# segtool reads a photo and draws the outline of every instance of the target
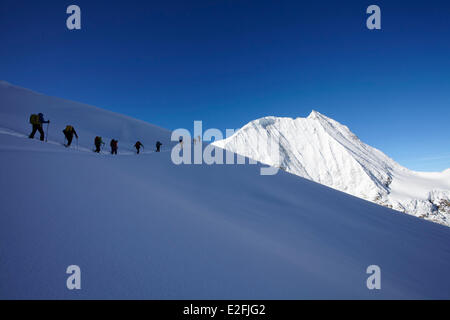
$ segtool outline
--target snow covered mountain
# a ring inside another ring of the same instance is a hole
[[[450,270],[450,229],[446,227],[394,211],[285,172],[270,176],[261,176],[258,165],[176,165],[172,163],[168,143],[170,132],[153,125],[101,109],[74,102],[50,97],[4,83],[0,84],[0,299],[183,299],[422,299],[450,299],[450,276],[445,270]],[[42,111],[51,121],[49,143],[27,139],[29,113]],[[119,139],[118,156],[92,153],[93,136]],[[79,147],[63,148],[61,131],[68,122],[74,125],[80,137]],[[75,264],[81,268],[81,290],[68,290],[66,268]],[[369,290],[366,285],[369,265],[378,265],[381,269],[381,290]],[[131,146],[138,138],[147,147],[139,157],[131,151]],[[162,153],[153,153],[153,145],[156,140],[166,142]]]
[[[410,214],[445,225],[450,226],[450,169],[440,173],[414,172],[400,165],[380,151],[363,143],[345,126],[315,111],[306,118],[288,118],[266,117],[250,122],[229,138],[213,143],[217,146],[272,166],[278,167],[288,172],[370,201]],[[274,153],[273,146],[279,147]]]

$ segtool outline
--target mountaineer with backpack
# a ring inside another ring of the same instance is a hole
[[[111,150],[111,154],[116,154],[117,156],[118,145],[118,141],[114,139],[112,139],[110,143]]]
[[[64,145],[67,147],[68,147],[71,145],[73,138],[74,134],[78,141],[78,136],[75,130],[71,125],[67,125],[65,129],[63,131],[64,134],[66,139],[67,139],[67,144]]]
[[[162,145],[163,144],[159,141],[157,141],[156,144],[156,152],[160,152],[160,148]]]
[[[140,149],[141,147],[144,148],[144,145],[139,141],[137,141],[134,147],[136,148],[137,152],[138,155],[140,153]]]
[[[106,144],[103,142],[101,137],[97,136],[96,138],[95,136],[94,144],[96,149],[95,150],[96,153],[100,153],[101,149],[101,146]]]
[[[40,140],[43,141],[45,136],[43,129],[42,124],[46,123],[49,124],[50,120],[45,121],[44,119],[44,115],[41,113],[37,114],[32,114],[30,117],[30,121],[29,121],[32,126],[32,131],[30,135],[29,136],[30,139],[33,139],[36,132],[37,131],[39,131],[40,135]]]

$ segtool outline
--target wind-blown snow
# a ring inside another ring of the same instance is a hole
[[[259,176],[259,166],[201,165],[173,165],[169,152],[143,154],[138,156],[126,151],[114,156],[90,152],[91,134],[101,131],[104,136],[134,140],[139,133],[146,134],[142,142],[158,140],[166,134],[165,130],[125,117],[95,108],[39,95],[14,87],[2,86],[0,90],[0,126],[7,129],[0,131],[0,181],[1,201],[0,228],[0,298],[52,298],[91,299],[95,298],[206,299],[397,298],[450,298],[450,277],[446,271],[450,268],[450,229],[388,209],[285,172],[272,176]],[[18,121],[27,122],[30,110],[34,112],[44,111],[48,117],[65,124],[65,119],[76,115],[82,149],[66,149],[59,144],[61,139],[55,131],[48,143],[27,139],[28,128]],[[368,290],[366,286],[366,268],[373,264],[381,266],[382,290]],[[66,287],[66,268],[70,265],[80,265],[82,290],[69,291]],[[45,110],[49,101],[55,101],[55,107]],[[433,193],[433,200],[441,199],[441,193]],[[115,132],[117,124],[123,129],[121,135]]]
[[[306,118],[288,118],[266,117],[253,121],[246,125],[229,138],[213,143],[217,146],[272,166],[280,167],[286,171],[362,198],[417,216],[450,226],[450,213],[448,209],[441,208],[429,200],[432,190],[441,190],[448,193],[450,189],[450,170],[439,173],[414,172],[403,167],[380,151],[363,143],[345,126],[315,111]],[[279,146],[279,152],[273,152],[273,145]]]

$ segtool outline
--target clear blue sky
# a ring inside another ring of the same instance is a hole
[[[442,170],[450,166],[450,1],[369,1],[333,0],[321,1],[245,0],[227,1],[215,0],[193,1],[152,0],[102,1],[97,0],[45,1],[0,0],[0,79],[47,94],[94,105],[142,119],[170,129],[182,127],[191,128],[193,120],[202,120],[207,128],[237,128],[254,119],[269,115],[294,117],[307,116],[312,108],[347,125],[365,142],[380,149],[402,164],[417,170]],[[69,31],[66,27],[66,7],[71,4],[80,5],[82,12],[82,31]],[[365,26],[367,6],[378,4],[382,11],[382,31],[369,31]]]

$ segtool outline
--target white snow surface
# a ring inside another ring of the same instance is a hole
[[[141,156],[134,155],[127,145],[138,138],[148,146],[157,139],[168,139],[168,131],[149,124],[93,107],[38,94],[3,83],[0,87],[0,179],[1,208],[0,219],[0,299],[322,299],[450,299],[450,275],[450,229],[446,227],[394,211],[297,176],[283,172],[273,176],[260,176],[259,165],[173,165],[167,145],[162,153],[153,153],[150,147]],[[41,111],[52,120],[49,143],[27,139],[29,113]],[[96,132],[119,139],[119,155],[96,154],[90,150]],[[78,130],[81,146],[67,149],[61,146],[63,128],[68,118]],[[381,290],[368,290],[366,268],[377,264],[381,269]],[[81,290],[67,290],[68,265],[78,265],[81,269]],[[436,190],[431,198],[440,201],[442,194]],[[383,175],[382,164],[378,163],[379,175]]]
[[[139,139],[148,150],[153,150],[157,140],[161,141],[164,147],[170,147],[170,131],[142,121],[106,110],[84,104],[48,96],[12,85],[4,81],[0,81],[0,91],[1,95],[0,106],[0,131],[18,134],[24,136],[30,134],[31,130],[29,119],[31,114],[43,113],[45,120],[50,119],[49,136],[49,143],[64,144],[64,136],[61,131],[68,125],[72,125],[79,135],[79,148],[85,151],[94,149],[94,140],[95,136],[101,136],[108,150],[110,140],[115,139],[119,141],[119,149],[121,153],[134,153],[134,145]],[[39,139],[39,132],[36,132],[35,139]],[[76,139],[74,138],[72,146],[76,146]],[[46,131],[46,123],[43,130]]]
[[[311,180],[364,199],[378,203],[406,213],[421,217],[450,227],[450,215],[430,200],[430,191],[441,190],[448,196],[450,188],[450,169],[443,172],[414,172],[400,165],[380,151],[364,143],[344,125],[314,110],[307,118],[290,118],[266,117],[250,122],[231,136],[223,140],[214,142],[214,145],[272,166],[279,167],[288,172]]]

